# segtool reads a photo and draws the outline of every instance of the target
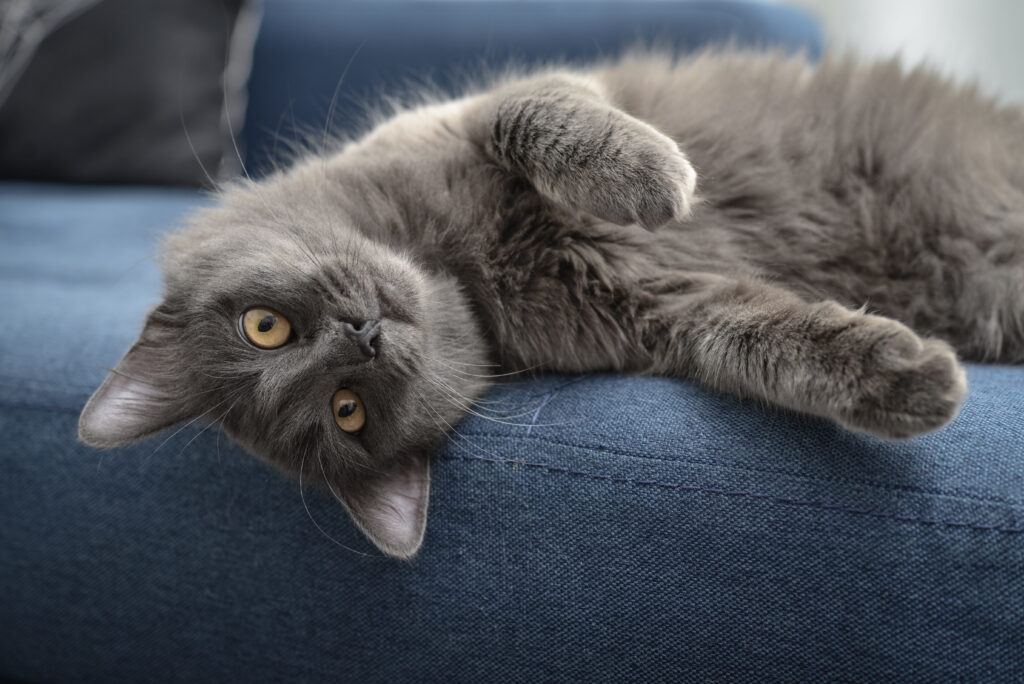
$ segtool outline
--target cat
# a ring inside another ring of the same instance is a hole
[[[968,389],[960,359],[1018,363],[1024,356],[1024,123],[1020,114],[920,68],[906,72],[896,61],[863,65],[851,58],[828,58],[815,66],[800,58],[722,49],[684,58],[636,53],[586,69],[547,68],[506,78],[455,99],[408,107],[329,153],[310,153],[257,182],[242,180],[221,189],[217,206],[200,209],[163,245],[164,298],[149,315],[139,338],[85,406],[78,426],[81,441],[101,448],[125,445],[186,419],[213,420],[246,449],[279,469],[330,489],[365,534],[387,555],[408,559],[420,549],[426,521],[430,456],[494,381],[486,371],[620,372],[685,378],[729,394],[831,419],[851,430],[896,440],[939,429],[955,417]]]

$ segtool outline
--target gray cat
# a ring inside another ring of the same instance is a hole
[[[197,416],[217,423],[247,449],[280,469],[330,489],[373,542],[389,556],[410,557],[422,544],[428,496],[428,458],[493,381],[484,369],[656,374],[692,379],[714,389],[835,420],[850,429],[900,439],[940,428],[956,415],[967,388],[957,357],[1016,363],[1024,358],[1024,126],[1020,112],[998,106],[920,69],[905,74],[896,62],[865,66],[832,58],[815,67],[800,59],[720,51],[678,61],[666,56],[635,55],[586,71],[547,71],[516,77],[460,99],[404,110],[331,154],[311,154],[260,182],[242,182],[222,190],[218,207],[200,210],[164,247],[165,297],[149,316],[140,337],[84,408],[79,435],[87,444],[113,448]]]

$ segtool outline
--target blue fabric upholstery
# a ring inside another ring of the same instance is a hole
[[[101,453],[75,443],[75,425],[81,405],[137,334],[144,313],[159,297],[159,278],[151,258],[159,235],[205,198],[188,191],[2,184],[0,190],[0,293],[6,306],[0,348],[0,643],[0,677],[54,681],[548,681],[552,680],[725,681],[1013,681],[1024,668],[1024,368],[971,366],[969,398],[960,419],[940,433],[897,445],[843,432],[831,424],[734,400],[681,381],[604,376],[511,381],[488,397],[511,416],[504,424],[470,417],[436,461],[427,536],[421,555],[409,563],[379,557],[330,498],[298,489],[213,432],[190,426],[131,448]],[[776,16],[768,6],[721,5],[746,16]],[[270,4],[268,22],[282,6]]]

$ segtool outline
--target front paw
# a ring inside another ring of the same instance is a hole
[[[695,199],[697,173],[675,142],[652,127],[631,117],[616,113],[619,119],[614,126],[615,132],[606,151],[607,158],[602,165],[580,168],[586,187],[581,189],[581,203],[588,212],[606,220],[623,225],[636,223],[650,231],[673,220],[683,220],[691,214]]]
[[[597,94],[573,79],[557,79],[521,86],[521,92],[501,98],[482,120],[492,120],[485,148],[501,165],[526,176],[540,193],[568,209],[583,212],[620,225],[637,224],[649,229],[690,216],[694,202],[698,174],[674,141],[651,126],[605,103]]]
[[[897,321],[875,316],[864,316],[862,324],[846,342],[851,344],[847,353],[856,372],[850,380],[850,392],[845,397],[837,418],[846,427],[888,439],[903,439],[939,429],[948,423],[957,415],[967,392],[966,375],[949,345],[939,340],[923,340]]]

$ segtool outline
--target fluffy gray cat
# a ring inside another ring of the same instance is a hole
[[[906,74],[895,62],[866,66],[832,58],[815,67],[798,58],[719,51],[685,59],[637,54],[587,71],[549,70],[513,78],[455,100],[404,110],[330,154],[312,154],[261,181],[223,188],[218,206],[201,210],[164,244],[165,299],[150,314],[139,339],[87,404],[80,419],[80,439],[101,448],[124,445],[181,421],[200,417],[216,422],[248,450],[284,471],[329,488],[374,543],[390,556],[410,557],[422,543],[427,506],[430,456],[493,381],[483,369],[655,374],[690,379],[721,391],[824,417],[882,438],[904,438],[940,428],[956,415],[967,389],[958,358],[1018,363],[1024,356],[1024,127],[1021,115],[919,69]]]

